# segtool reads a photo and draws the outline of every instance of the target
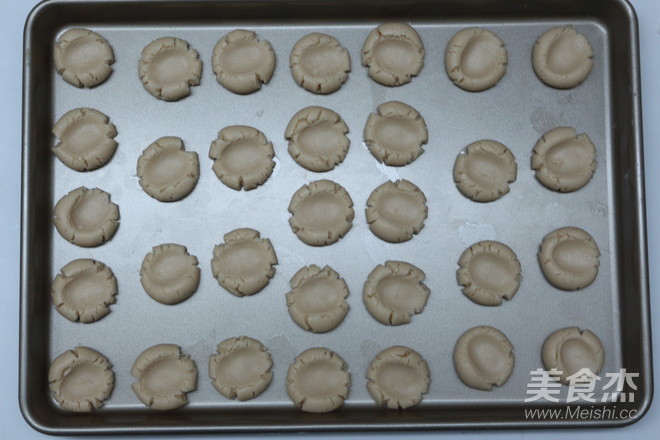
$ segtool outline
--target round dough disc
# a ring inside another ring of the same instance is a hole
[[[346,135],[349,130],[346,124],[337,113],[324,107],[310,106],[301,110],[294,115],[286,128],[285,137],[288,141],[288,152],[297,163],[308,170],[319,172],[332,170],[336,166],[343,161],[348,151],[350,141]]]
[[[481,202],[493,202],[509,192],[509,184],[515,181],[517,176],[517,167],[514,156],[506,146],[493,140],[481,140],[468,145],[465,150],[458,155],[453,168],[453,176],[459,190],[463,195],[474,201]]]
[[[212,60],[212,66],[218,82],[227,89],[237,94],[248,94],[256,91],[261,88],[262,83],[269,83],[275,68],[275,54],[268,40],[258,40],[254,32],[237,28],[224,36],[214,45]]]
[[[290,54],[290,66],[293,77],[298,85],[311,92],[319,94],[329,94],[337,90],[347,81],[351,66],[350,58],[347,50],[343,48],[337,39],[329,35],[321,33],[310,33],[296,42]]]
[[[370,114],[364,129],[364,140],[372,155],[379,161],[391,166],[402,166],[411,163],[424,152],[422,145],[428,142],[428,133],[425,121],[417,110],[407,104],[397,101],[389,101],[378,106],[377,113]]]
[[[351,382],[350,375],[347,371],[347,364],[338,354],[325,348],[309,348],[296,357],[294,363],[289,367],[286,381],[288,394],[291,399],[302,411],[312,413],[324,413],[332,411],[340,407],[348,395]]]
[[[534,148],[531,162],[537,179],[545,186],[550,189],[561,192],[572,192],[584,187],[593,177],[597,164],[595,147],[590,138],[585,134],[578,135],[575,129],[570,127],[558,127],[547,132],[539,139]]]
[[[600,252],[598,247],[592,236],[582,229],[574,227],[565,227],[556,230],[546,235],[542,242],[538,256],[541,267],[545,277],[552,285],[560,289],[569,291],[578,290],[588,286],[594,281],[598,273]]]
[[[309,245],[316,246],[321,246],[333,244],[343,237],[351,228],[354,217],[353,202],[349,194],[341,185],[329,180],[317,180],[303,186],[294,193],[287,210],[292,214],[289,220],[290,227],[300,240]]]
[[[488,306],[501,306],[503,298],[509,300],[516,294],[521,282],[521,265],[515,253],[505,244],[495,241],[481,241],[474,244],[465,250],[458,261],[459,268],[457,272],[458,283],[462,286],[462,293],[476,303]]]
[[[478,92],[488,89],[496,85],[505,74],[508,61],[507,51],[503,42],[496,34],[489,30],[477,27],[470,27],[457,32],[448,43],[445,54],[445,67],[448,75],[455,85],[467,91]]]
[[[97,169],[106,164],[112,157],[118,145],[114,139],[117,135],[116,127],[109,120],[108,116],[96,110],[89,108],[76,108],[63,115],[54,126],[52,132],[59,141],[51,150],[60,161],[68,167],[77,171],[89,171]]]
[[[71,350],[64,352],[51,363],[48,375],[49,388],[57,402],[65,409],[76,412],[89,412],[102,406],[104,402],[111,394],[114,387],[114,374],[107,358],[95,350],[81,345]]]
[[[315,265],[311,265],[301,268],[290,280],[291,291],[286,294],[286,299],[289,313],[293,320],[303,329],[317,333],[325,333],[337,327],[344,319],[349,310],[349,306],[345,300],[349,294],[348,286],[338,273],[328,266],[322,269]]]
[[[367,372],[368,390],[378,406],[385,404],[389,409],[405,409],[418,404],[422,399],[424,394],[428,391],[430,383],[430,372],[426,361],[415,351],[405,346],[394,346],[380,352],[372,361]]]
[[[229,399],[236,399],[244,401],[254,398],[263,392],[269,385],[273,377],[271,356],[259,341],[245,336],[241,336],[237,338],[229,338],[219,343],[217,347],[217,354],[211,356],[209,363],[209,375],[215,388],[224,396]]]
[[[224,243],[215,246],[211,263],[213,275],[221,286],[233,294],[240,297],[255,294],[262,290],[269,282],[275,273],[274,265],[278,264],[278,259],[269,239],[260,238],[260,233],[254,229],[244,228],[234,230],[224,235]]]
[[[176,201],[185,197],[195,188],[199,175],[199,160],[196,152],[186,152],[182,140],[177,137],[161,137],[147,147],[138,159],[137,168],[137,174],[140,179],[139,182],[145,192],[155,199],[164,202]]]
[[[112,71],[111,65],[115,62],[113,51],[107,40],[97,33],[83,28],[72,28],[62,34],[54,46],[54,63],[57,71],[65,81],[77,87],[94,87],[104,82],[110,75]]]
[[[425,274],[422,270],[409,263],[400,261],[388,261],[383,265],[378,265],[371,272],[364,286],[363,293],[363,299],[369,313],[378,321],[387,325],[398,325],[410,323],[413,315],[423,312],[431,290],[424,284]]]
[[[378,237],[387,242],[395,243],[407,241],[420,232],[428,215],[428,209],[426,203],[426,198],[422,191],[414,184],[406,180],[398,180],[394,182],[388,181],[376,188],[371,194],[367,201],[366,217],[370,230]]]
[[[139,76],[145,89],[156,98],[167,101],[177,101],[189,95],[191,86],[199,85],[202,69],[202,65],[197,51],[190,48],[187,41],[172,37],[164,37],[153,41],[142,50],[142,54],[139,64]]]
[[[370,32],[363,46],[361,59],[363,67],[368,67],[368,75],[378,83],[388,86],[400,86],[411,81],[413,77],[418,75],[424,64],[424,45],[417,32],[410,25],[403,23],[386,23],[377,27]]]
[[[475,389],[490,391],[495,386],[499,387],[506,383],[513,371],[515,360],[512,344],[502,332],[495,328],[487,326],[478,326],[470,329],[461,335],[456,344],[453,355],[455,370],[463,383]]]
[[[249,126],[229,126],[222,129],[219,133],[217,139],[212,142],[209,152],[209,158],[214,161],[212,169],[218,178],[227,186],[236,190],[244,189],[251,190],[264,183],[271,175],[275,165],[273,158],[275,154],[272,144],[261,131]]]
[[[545,368],[553,376],[557,377],[560,382],[568,385],[571,381],[571,376],[574,383],[582,383],[590,379],[581,375],[574,376],[583,369],[587,369],[596,376],[601,370],[604,364],[604,348],[599,338],[589,330],[581,330],[575,326],[558,330],[551,334],[544,343],[542,355]],[[552,374],[551,369],[557,370],[557,374]]]
[[[178,244],[163,244],[153,247],[152,252],[147,254],[143,260],[140,272],[140,281],[147,294],[157,302],[168,305],[177,304],[187,299],[197,290],[200,279],[200,271],[197,258],[189,254],[186,247]]]
[[[567,89],[575,87],[582,83],[590,73],[593,66],[593,51],[589,42],[585,37],[570,26],[564,26],[550,29],[540,36],[534,45],[533,54],[533,66],[536,73],[541,80],[549,86],[561,89]]]
[[[60,235],[68,241],[82,247],[93,247],[101,245],[112,238],[119,225],[119,207],[110,201],[110,194],[97,188],[91,189],[80,187],[62,197],[54,207],[54,224]]]
[[[172,344],[160,344],[151,347],[142,352],[135,361],[131,369],[131,374],[137,381],[132,384],[133,391],[144,404],[156,410],[172,410],[188,404],[187,393],[196,390],[197,380],[197,370],[193,361],[189,356],[182,354],[179,346]]]
[[[79,321],[85,323],[93,322],[102,318],[110,312],[109,305],[116,302],[115,296],[117,292],[117,282],[112,270],[101,262],[90,259],[78,259],[70,262],[60,269],[60,273],[53,279],[51,294],[52,301],[56,309],[61,315],[74,322]]]

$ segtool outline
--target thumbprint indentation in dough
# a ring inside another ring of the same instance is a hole
[[[346,49],[342,47],[337,39],[329,35],[321,33],[311,33],[297,41],[290,54],[290,66],[294,80],[302,87],[311,92],[319,94],[329,94],[339,89],[347,80],[351,67],[350,58]]]
[[[406,180],[398,180],[394,182],[388,181],[376,188],[371,194],[367,201],[366,217],[370,230],[382,240],[394,243],[407,241],[420,232],[428,215],[428,209],[426,205],[426,198],[422,191],[414,184]]]
[[[424,46],[422,41],[415,29],[406,23],[385,23],[373,29],[368,36],[363,45],[361,59],[363,67],[368,67],[368,75],[378,83],[388,86],[399,86],[410,82],[414,76],[418,75],[424,64]]]
[[[461,335],[455,346],[453,357],[455,369],[462,382],[473,388],[489,391],[495,386],[499,387],[506,383],[513,371],[515,360],[512,344],[502,332],[495,328],[487,326],[478,326],[470,329]]]

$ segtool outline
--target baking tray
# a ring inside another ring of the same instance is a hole
[[[650,405],[652,393],[637,24],[633,8],[624,0],[533,0],[521,2],[498,0],[378,0],[272,1],[48,1],[37,6],[28,17],[25,31],[21,295],[20,407],[27,421],[38,430],[52,434],[258,431],[391,430],[453,428],[619,426],[640,419]],[[634,417],[549,420],[525,417],[524,409],[565,407],[566,403],[523,403],[531,370],[542,367],[541,348],[545,337],[558,328],[575,325],[593,330],[607,349],[603,372],[639,372],[634,401],[597,403],[590,407],[628,409]],[[162,414],[144,407],[131,390],[130,365],[143,348],[162,342],[179,344],[198,366],[199,383],[186,408]],[[104,353],[114,366],[117,386],[104,408],[92,414],[74,414],[61,410],[48,394],[47,371],[52,358],[77,345],[88,345]],[[304,183],[323,177],[344,185],[355,201],[356,217],[349,235],[330,247],[312,248],[299,241],[289,229],[287,207],[291,195]],[[281,262],[269,287],[253,297],[238,298],[219,288],[210,271],[211,248],[235,227],[253,227],[271,240]],[[477,306],[462,295],[455,279],[456,260],[467,246],[480,239],[495,239],[511,245],[522,263],[523,281],[514,299],[496,308]],[[295,408],[285,393],[285,372],[297,354],[314,345],[336,350],[348,363],[353,382],[348,400],[340,410],[327,414],[304,414]],[[537,182],[529,165],[532,147],[543,132],[567,124],[589,134],[597,147],[598,165],[593,181],[572,195],[548,191]],[[67,321],[53,310],[49,294],[52,277],[73,258],[96,258],[110,266],[118,278],[119,294],[109,316],[88,326]],[[277,166],[269,180],[255,191],[237,192],[221,184],[212,172],[207,149],[221,127],[243,123],[260,128],[275,145]],[[285,299],[289,279],[302,265],[332,265],[348,282],[350,313],[338,328],[321,336],[301,330],[287,314]],[[362,286],[372,268],[388,259],[408,260],[425,271],[432,292],[425,310],[406,326],[385,327],[369,316],[362,302]],[[284,130],[292,115],[306,105],[321,105],[339,112],[350,128],[351,147],[344,163],[329,173],[316,174],[299,167],[286,152]],[[65,111],[87,105],[106,113],[117,126],[119,147],[110,163],[96,172],[78,173],[66,168],[48,151],[53,142],[51,126]],[[205,368],[219,340],[244,334],[257,338],[267,346],[274,359],[274,381],[262,395],[248,402],[227,401],[213,389]],[[508,72],[495,88],[474,95],[453,86],[445,73],[442,59],[447,41],[458,29],[476,25],[489,27],[505,41],[509,56]],[[366,390],[365,370],[376,353],[393,344],[409,345],[427,358],[433,381],[423,403],[402,412],[377,408]],[[362,143],[362,130],[369,114],[381,103],[396,98],[419,109],[430,130],[425,154],[402,169],[380,166]],[[214,44],[227,30],[249,28],[272,43],[278,59],[272,82],[250,96],[236,96],[218,85],[209,65]],[[387,21],[409,22],[419,31],[426,48],[425,68],[410,84],[393,89],[369,80],[359,58],[362,42],[373,27]],[[141,49],[155,38],[168,35],[187,39],[203,60],[202,85],[193,88],[192,95],[174,104],[157,100],[143,89],[136,71]],[[601,269],[595,283],[579,292],[561,292],[545,282],[535,256],[544,234],[566,225],[583,227],[592,234],[602,250]],[[184,201],[168,204],[157,202],[141,191],[135,171],[137,157],[156,137],[178,136],[200,156],[201,174],[196,188]],[[52,207],[61,196],[80,185],[104,188],[121,208],[121,224],[114,239],[99,248],[85,249],[72,245],[53,232]],[[463,197],[453,185],[451,172],[456,154],[468,143],[490,137],[506,144],[518,159],[518,177],[509,194],[494,203],[478,204]],[[454,372],[451,353],[459,334],[476,325],[492,325],[503,331],[515,345],[516,365],[509,382],[490,393],[463,386]],[[363,209],[370,192],[385,180],[407,177],[428,195],[429,217],[422,232],[409,242],[395,245],[380,241],[368,230]],[[546,28],[569,23],[589,38],[595,53],[594,68],[586,82],[573,90],[556,90],[542,85],[531,68],[532,43]],[[347,83],[336,94],[316,96],[295,85],[288,68],[288,55],[295,41],[313,30],[335,35],[350,53],[353,68]],[[90,28],[104,35],[113,47],[116,59],[110,80],[93,90],[79,90],[65,83],[54,71],[51,46],[61,32],[75,25]],[[150,299],[139,284],[139,264],[152,246],[167,242],[181,243],[199,258],[202,278],[197,294],[178,306],[164,306]]]

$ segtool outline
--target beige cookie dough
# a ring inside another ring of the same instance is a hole
[[[90,259],[78,259],[70,262],[61,268],[60,272],[53,280],[51,292],[52,301],[56,309],[61,315],[74,322],[90,323],[99,320],[110,312],[109,305],[116,303],[115,296],[117,292],[117,282],[112,270],[101,262]]]
[[[595,147],[590,138],[585,134],[577,134],[575,129],[570,127],[558,127],[547,132],[539,139],[534,148],[531,161],[532,167],[535,171],[537,180],[550,189],[561,192],[572,192],[584,187],[593,177],[597,164]]]
[[[459,190],[463,195],[474,201],[481,202],[493,202],[509,192],[509,184],[515,181],[517,176],[517,166],[514,156],[506,146],[493,140],[481,140],[468,145],[458,156],[453,167],[453,176]]]
[[[62,34],[54,46],[54,63],[57,71],[66,82],[80,88],[85,87],[91,88],[104,82],[112,72],[111,65],[115,62],[113,51],[107,40],[96,32],[82,28],[72,28]]]
[[[569,291],[578,290],[588,286],[594,281],[598,273],[600,252],[596,242],[590,234],[580,228],[572,227],[565,227],[556,230],[545,236],[539,250],[538,256],[541,267],[545,277],[552,285],[560,289]]]
[[[410,82],[414,76],[418,75],[424,64],[424,45],[419,35],[410,25],[403,23],[385,23],[372,30],[363,44],[361,59],[363,66],[368,68],[368,75],[378,83],[388,86],[399,86]]]
[[[88,108],[76,108],[64,114],[54,125],[52,132],[59,141],[51,150],[56,157],[64,164],[75,171],[89,171],[97,169],[106,164],[112,157],[118,145],[114,139],[118,135],[115,125],[110,122],[108,116],[94,109]]]
[[[54,207],[54,225],[61,236],[68,241],[82,247],[96,247],[110,240],[117,230],[119,223],[119,207],[111,201],[109,193],[97,188],[91,189],[80,187],[62,197]]]
[[[502,332],[495,328],[487,326],[479,326],[470,329],[461,335],[456,344],[453,355],[455,369],[462,382],[470,387],[481,390],[490,391],[495,386],[499,387],[506,383],[513,371],[515,360],[512,344]]]
[[[348,395],[351,383],[350,375],[347,370],[347,364],[338,354],[325,348],[309,348],[296,357],[294,362],[289,368],[286,383],[288,395],[295,405],[305,412],[314,413],[324,413],[332,411],[340,407]]]
[[[516,255],[511,248],[504,244],[496,241],[481,241],[474,244],[465,250],[458,261],[459,268],[457,272],[458,283],[462,286],[462,293],[476,303],[488,306],[496,306],[501,305],[503,299],[511,300],[518,290],[522,278],[521,273],[521,265]]]
[[[422,145],[428,142],[428,133],[425,121],[417,110],[403,102],[395,101],[389,101],[378,106],[377,113],[371,113],[365,126],[363,135],[365,143],[374,157],[379,161],[391,166],[402,166],[411,163],[424,152]]]
[[[55,399],[63,408],[76,412],[88,412],[100,408],[113,391],[114,385],[114,375],[111,364],[105,356],[93,349],[82,346],[78,346],[61,354],[51,363],[48,375],[49,388]]]
[[[350,58],[347,50],[343,48],[337,39],[329,35],[315,32],[307,35],[296,42],[290,54],[290,66],[293,77],[298,85],[311,92],[319,94],[329,94],[337,90],[347,81],[351,66]]]
[[[333,244],[343,237],[351,228],[354,217],[353,202],[349,194],[341,185],[329,180],[317,180],[301,187],[293,195],[287,210],[292,214],[289,220],[290,227],[300,240],[309,245],[316,246],[323,246]]]
[[[209,152],[209,158],[214,161],[212,168],[217,177],[227,186],[236,190],[251,190],[264,183],[272,174],[275,164],[273,159],[275,155],[272,144],[261,131],[249,126],[229,126],[220,130],[217,139],[212,142]]]
[[[601,370],[604,364],[605,351],[600,339],[589,330],[581,330],[576,327],[568,327],[556,331],[549,336],[544,343],[542,355],[546,372],[555,369],[562,373],[557,373],[558,380],[567,385],[571,382],[569,378],[583,369],[589,369],[592,374],[597,375]],[[574,383],[589,382],[589,377],[572,377]]]
[[[285,137],[288,141],[288,151],[292,158],[301,166],[311,171],[321,172],[331,170],[343,161],[348,151],[350,141],[346,135],[350,129],[337,113],[327,108],[316,106],[310,106],[299,111],[291,119],[285,131]]]
[[[189,95],[191,86],[199,85],[202,71],[202,64],[197,51],[190,48],[187,41],[172,37],[163,37],[153,41],[143,49],[139,65],[139,76],[145,89],[156,98],[167,101],[177,101]]]
[[[477,27],[471,27],[457,32],[448,43],[445,54],[445,68],[448,75],[455,85],[467,91],[478,92],[488,89],[496,85],[505,74],[508,61],[507,51],[504,43],[496,34],[489,30]]]
[[[275,273],[274,265],[278,264],[277,257],[269,239],[261,238],[258,231],[248,228],[234,230],[224,235],[224,243],[215,246],[211,263],[213,275],[221,286],[238,297],[256,294],[266,286]]]
[[[186,247],[178,244],[162,244],[152,248],[152,252],[148,253],[143,260],[140,272],[140,281],[147,294],[154,300],[163,304],[172,305],[177,304],[187,299],[197,290],[200,279],[200,271],[197,258],[189,254]]]
[[[258,40],[254,31],[236,29],[223,36],[214,46],[212,58],[212,66],[218,82],[227,89],[237,94],[248,94],[260,90],[262,83],[269,83],[274,71],[276,59],[271,44],[266,40]]]
[[[378,237],[387,242],[395,243],[407,241],[420,232],[428,215],[428,210],[424,193],[414,184],[406,180],[397,180],[396,182],[388,181],[376,188],[371,194],[367,201],[366,217],[370,230]]]
[[[590,73],[593,66],[593,51],[589,42],[585,37],[570,26],[564,26],[550,29],[541,35],[536,42],[533,49],[533,66],[536,73],[541,80],[549,86],[561,89],[566,89],[575,87],[582,83]]]
[[[378,321],[387,325],[398,325],[410,323],[413,315],[423,312],[431,290],[424,284],[425,274],[422,270],[409,263],[400,261],[388,261],[383,265],[376,266],[369,275],[363,290],[363,300],[369,313]]]
[[[197,385],[197,370],[193,361],[189,356],[183,355],[179,346],[172,344],[160,344],[151,347],[142,352],[135,361],[131,369],[131,374],[137,381],[131,385],[134,392],[145,405],[157,410],[172,410],[188,404],[187,393],[195,390]]]
[[[385,405],[390,409],[405,409],[418,404],[422,399],[424,394],[428,391],[430,383],[430,373],[427,363],[419,353],[407,347],[401,346],[394,346],[380,352],[372,361],[368,369],[366,376],[368,380],[367,388],[377,405]]]
[[[137,173],[140,185],[147,194],[157,200],[164,202],[176,201],[185,197],[195,188],[199,175],[199,160],[196,152],[186,152],[182,140],[177,137],[161,137],[147,147],[138,159],[137,166]]]
[[[209,374],[216,390],[228,399],[236,399],[240,401],[246,401],[259,395],[268,387],[273,377],[272,368],[272,359],[265,346],[257,340],[244,336],[226,339],[217,345],[217,353],[211,356],[209,362]]]
[[[348,286],[344,280],[339,274],[327,265],[322,269],[314,264],[301,268],[290,280],[291,291],[286,294],[286,300],[290,317],[303,329],[317,333],[325,333],[335,328],[343,321],[349,310],[349,306],[345,300],[349,294]]]

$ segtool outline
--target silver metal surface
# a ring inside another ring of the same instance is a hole
[[[356,1],[176,2],[94,2],[50,1],[35,8],[26,25],[23,191],[21,407],[26,418],[36,429],[55,434],[96,432],[346,430],[518,426],[618,425],[635,420],[565,421],[524,420],[524,400],[531,370],[542,367],[541,346],[551,331],[568,326],[587,328],[599,335],[606,349],[605,373],[625,368],[641,373],[635,403],[620,404],[644,413],[652,397],[641,145],[636,24],[633,9],[622,0],[596,1]],[[117,386],[104,408],[91,416],[62,412],[49,396],[46,373],[51,359],[76,345],[88,345],[105,354],[114,366]],[[156,343],[176,343],[194,359],[200,372],[197,392],[189,393],[190,404],[182,410],[161,414],[144,407],[131,390],[130,365],[141,351]],[[340,412],[323,415],[304,414],[295,409],[285,391],[286,370],[297,354],[314,345],[333,349],[347,361],[352,378],[351,394]],[[289,197],[302,185],[323,177],[342,184],[354,200],[356,215],[351,231],[335,245],[317,248],[305,245],[292,233],[287,222]],[[252,227],[271,240],[279,259],[276,275],[265,290],[251,297],[237,298],[220,287],[210,273],[212,250],[226,232],[239,227]],[[75,324],[58,315],[50,302],[50,281],[64,264],[75,258],[96,258],[111,267],[118,279],[119,295],[108,316],[93,324]],[[301,330],[288,316],[285,299],[290,276],[306,264],[330,265],[348,282],[350,311],[340,327],[321,336]],[[523,282],[513,300],[495,308],[476,305],[462,295],[455,276],[458,258],[466,247],[483,238],[503,241],[515,251],[522,264]],[[589,135],[597,148],[598,164],[593,181],[575,193],[559,194],[539,185],[530,166],[531,148],[545,131],[565,124]],[[369,315],[362,302],[362,286],[373,267],[389,259],[410,261],[426,272],[431,293],[426,309],[407,326],[384,327]],[[276,149],[276,168],[267,183],[255,190],[237,192],[223,185],[212,172],[207,150],[221,128],[235,124],[252,125],[265,133]],[[49,151],[52,125],[66,110],[89,105],[107,114],[118,129],[118,148],[110,163],[95,172],[79,173],[65,167]],[[322,105],[338,112],[350,128],[351,147],[344,163],[328,173],[312,173],[298,166],[287,153],[284,130],[293,113],[308,105]],[[274,359],[274,381],[262,395],[248,402],[229,401],[214,390],[207,373],[207,360],[222,339],[245,334],[264,342]],[[420,406],[399,412],[376,408],[367,391],[365,375],[370,360],[381,350],[396,343],[414,348],[428,361],[432,377],[431,387]],[[360,49],[371,28],[385,21],[406,21],[416,27],[426,46],[425,66],[418,77],[404,87],[390,88],[372,82],[360,64]],[[454,32],[467,26],[484,26],[497,33],[507,46],[509,61],[506,75],[495,88],[470,94],[452,85],[443,68],[444,48]],[[378,164],[361,141],[364,124],[378,104],[398,99],[419,109],[430,131],[425,154],[407,167],[393,168]],[[251,29],[272,43],[278,62],[272,81],[252,96],[234,95],[217,84],[210,63],[213,46],[223,34],[238,27]],[[192,95],[178,102],[160,102],[144,90],[136,72],[141,49],[162,35],[187,39],[203,60],[201,85],[192,89]],[[561,292],[545,282],[535,255],[544,235],[561,226],[579,226],[593,235],[602,252],[599,276],[592,285],[578,292]],[[463,386],[453,370],[452,351],[459,334],[476,325],[492,325],[504,332],[515,346],[516,366],[505,386],[488,393]],[[51,222],[52,206],[63,195],[80,185],[105,189],[121,209],[121,225],[111,242],[88,250],[68,243],[57,234]],[[159,203],[142,192],[135,170],[138,156],[156,137],[177,136],[200,156],[201,172],[197,186],[187,198],[177,203]],[[450,173],[456,156],[468,143],[488,137],[506,144],[517,158],[518,177],[509,194],[494,203],[478,204],[460,195]],[[407,178],[419,186],[428,197],[429,217],[422,232],[408,243],[390,244],[377,239],[368,229],[363,211],[370,192],[385,180]],[[536,38],[548,28],[569,23],[588,38],[594,48],[594,68],[584,85],[565,91],[548,88],[533,73],[530,54]],[[312,31],[330,33],[348,49],[353,67],[347,83],[336,93],[317,97],[294,84],[287,59],[295,40]],[[58,35],[72,26],[88,27],[102,34],[113,46],[116,62],[108,82],[88,91],[69,86],[53,71],[51,47]],[[167,307],[152,300],[139,285],[141,259],[158,243],[180,243],[199,259],[202,277],[198,292],[181,304]]]

